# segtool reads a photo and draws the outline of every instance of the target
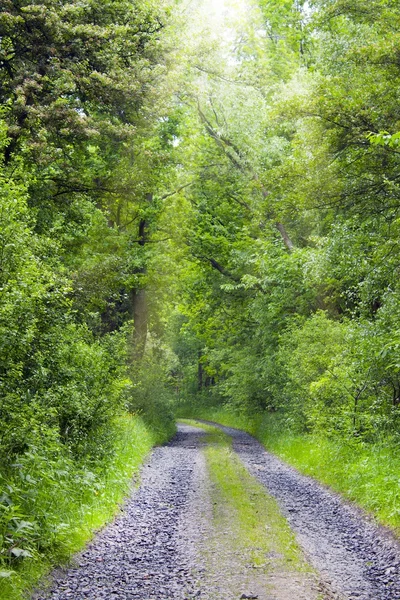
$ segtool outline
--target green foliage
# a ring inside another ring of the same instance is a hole
[[[175,423],[172,408],[172,402],[174,398],[173,387],[173,371],[175,364],[175,357],[164,349],[156,340],[152,340],[152,348],[148,349],[145,356],[141,362],[132,368],[131,375],[132,383],[125,391],[125,400],[127,408],[131,413],[139,415],[155,434],[157,443],[165,442],[175,431]]]
[[[137,418],[128,418],[128,390],[141,384],[130,379],[129,365],[132,361],[132,298],[137,288],[146,284],[146,269],[151,251],[138,244],[138,224],[142,217],[156,222],[163,204],[149,204],[147,197],[169,183],[166,164],[177,123],[160,121],[166,110],[159,105],[165,67],[166,46],[160,37],[170,13],[161,2],[58,2],[47,0],[43,2],[4,2],[0,10],[0,500],[0,597],[17,598],[25,579],[35,578],[45,565],[62,560],[89,538],[91,531],[113,513],[134,467],[154,443],[167,439],[174,429],[170,415],[160,400],[157,409],[143,406],[143,415],[153,412],[158,416],[153,429]]]
[[[144,2],[132,3],[126,0],[110,3],[91,2],[84,5],[78,2],[60,3],[48,0],[42,4],[5,2],[0,21],[2,45],[1,103],[15,102],[10,117],[10,133],[13,140],[18,141],[25,130],[32,134],[29,143],[36,145],[36,151],[45,151],[42,160],[50,159],[55,146],[76,142],[94,135],[99,127],[114,126],[122,132],[143,101],[145,87],[139,84],[137,73],[155,65],[158,44],[154,34],[161,30],[164,15],[161,7]],[[123,107],[125,114],[119,124],[112,121]]]
[[[400,132],[392,134],[386,131],[382,131],[378,133],[374,133],[370,132],[367,136],[371,144],[379,146],[388,146],[395,149],[399,144],[400,136]]]
[[[279,415],[290,430],[344,439],[379,443],[384,437],[397,445],[399,417],[398,324],[399,207],[398,196],[399,155],[397,151],[399,70],[395,60],[399,40],[392,24],[398,20],[398,9],[390,2],[336,1],[311,4],[260,2],[259,38],[248,33],[257,18],[253,16],[237,30],[238,38],[231,62],[213,53],[219,69],[205,70],[196,97],[200,129],[194,145],[187,144],[192,162],[210,167],[198,169],[197,178],[187,194],[193,207],[188,216],[191,232],[187,243],[192,256],[192,267],[183,272],[173,345],[180,361],[180,375],[189,405],[233,407],[241,416],[266,409]],[[178,411],[184,410],[185,403],[178,399]]]
[[[10,462],[22,451],[45,440],[47,436],[58,436],[79,454],[94,431],[105,425],[118,406],[118,394],[114,392],[116,383],[124,374],[124,349],[121,340],[96,342],[85,326],[75,324],[69,293],[70,287],[66,279],[50,269],[40,256],[47,242],[45,238],[39,240],[32,230],[33,220],[28,211],[24,189],[17,185],[3,181],[0,203],[1,254],[2,260],[1,279],[0,316],[1,345],[0,349],[1,379],[1,408],[2,430],[0,450],[4,461]]]

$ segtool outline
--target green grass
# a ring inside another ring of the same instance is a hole
[[[266,592],[273,597],[284,584],[288,597],[297,597],[300,590],[310,598],[319,598],[316,575],[307,562],[286,520],[281,513],[277,503],[247,470],[231,447],[232,438],[215,427],[191,420],[185,420],[186,423],[203,428],[207,433],[203,440],[207,469],[209,474],[208,495],[204,498],[205,514],[209,527],[206,536],[207,541],[202,551],[202,563],[207,567],[204,577],[209,579],[212,584],[216,582],[220,593],[230,597],[239,597],[241,589],[251,589],[264,597]]]
[[[41,465],[37,455],[32,457],[31,478],[35,477],[34,492],[26,485],[20,490],[14,488],[12,498],[15,511],[19,510],[19,518],[29,522],[45,518],[46,526],[41,532],[36,545],[38,549],[30,551],[31,557],[0,567],[4,575],[6,570],[13,571],[9,577],[0,577],[0,600],[20,600],[27,597],[35,584],[54,566],[68,561],[72,554],[83,548],[97,530],[113,518],[132,484],[132,478],[153,446],[167,439],[173,432],[159,429],[155,431],[149,428],[140,417],[126,416],[119,418],[115,425],[115,441],[113,454],[106,466],[91,470],[87,468],[74,468],[67,459],[59,459],[50,468],[48,463]]]
[[[363,508],[376,518],[379,523],[389,527],[400,537],[400,452],[398,448],[376,444],[368,444],[360,441],[307,435],[296,435],[279,427],[270,415],[243,416],[227,410],[215,409],[202,409],[189,415],[245,430],[253,435],[268,449],[302,472],[319,480]]]
[[[235,518],[229,520],[231,530],[236,535],[234,542],[237,548],[250,550],[252,562],[256,566],[265,566],[266,556],[272,553],[279,558],[275,562],[275,567],[283,568],[296,571],[309,569],[297,544],[294,535],[285,519],[281,514],[276,502],[255,479],[247,471],[231,448],[231,439],[224,434],[214,429],[208,436],[205,452],[211,480],[215,485],[215,509],[218,514],[219,507],[229,507],[229,515],[234,514]]]

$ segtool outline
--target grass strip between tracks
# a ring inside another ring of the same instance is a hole
[[[315,574],[307,562],[288,523],[281,513],[277,503],[247,470],[231,448],[231,438],[219,429],[191,420],[185,420],[185,423],[199,427],[207,431],[204,450],[211,482],[211,498],[213,509],[213,529],[208,544],[206,562],[208,570],[231,574],[225,578],[225,585],[235,585],[235,572],[238,579],[237,583],[250,589],[254,588],[262,594],[265,588],[277,598],[287,599],[287,594],[295,594],[301,589],[309,588],[309,598],[319,598]],[[286,593],[282,588],[286,586]]]
[[[200,418],[243,430],[254,436],[269,450],[305,474],[314,477],[357,504],[375,517],[380,524],[390,527],[396,536],[400,538],[400,451],[397,447],[381,444],[370,444],[357,440],[342,439],[338,436],[329,438],[318,435],[295,434],[281,428],[272,415],[264,414],[246,416],[227,410],[200,409],[186,411],[183,416]]]

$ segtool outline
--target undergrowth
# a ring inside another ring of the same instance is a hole
[[[367,443],[360,439],[334,437],[328,438],[317,435],[295,434],[284,428],[279,420],[268,414],[242,415],[227,409],[215,408],[186,407],[180,416],[201,418],[244,430],[256,437],[266,448],[305,474],[314,477],[357,504],[374,516],[379,523],[390,527],[400,538],[400,452],[398,448],[384,443]]]
[[[65,562],[91,538],[94,532],[112,518],[131,485],[132,477],[153,445],[165,441],[172,433],[171,426],[151,428],[140,417],[127,415],[116,419],[113,428],[113,448],[108,457],[102,457],[102,461],[79,465],[61,450],[41,454],[39,449],[32,449],[19,458],[10,471],[3,474],[1,478],[0,515],[0,599],[20,600],[52,566]]]

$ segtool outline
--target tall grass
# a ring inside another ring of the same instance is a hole
[[[2,494],[0,500],[0,600],[21,600],[32,587],[52,566],[65,562],[88,542],[96,531],[114,516],[120,504],[132,485],[132,479],[152,446],[165,440],[172,432],[168,429],[151,429],[140,417],[127,415],[118,419],[114,424],[113,435],[114,443],[109,457],[91,465],[76,465],[66,454],[41,455],[39,451],[23,456],[11,473],[4,474],[1,482]]]
[[[216,409],[200,407],[193,409],[186,407],[184,416],[201,418],[244,430],[256,437],[266,448],[305,474],[314,477],[357,504],[374,516],[379,523],[389,527],[400,537],[400,449],[392,445],[366,443],[359,439],[332,437],[328,438],[321,435],[300,435],[289,432],[273,415],[259,414],[249,416],[238,414],[227,409]]]

